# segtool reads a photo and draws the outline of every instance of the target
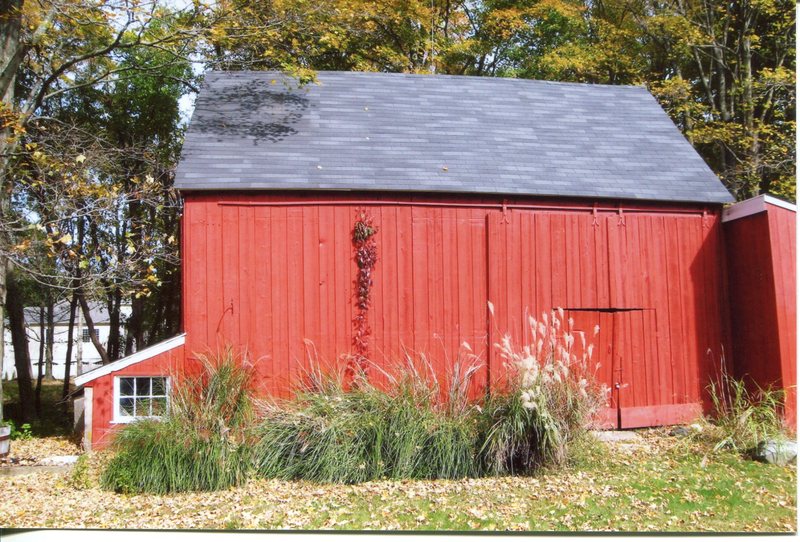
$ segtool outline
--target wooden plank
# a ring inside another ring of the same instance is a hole
[[[580,216],[576,213],[569,213],[565,215],[565,242],[564,253],[565,257],[566,295],[564,303],[564,307],[582,307],[591,306],[585,304],[583,298],[583,292],[585,288],[582,278],[582,248],[580,232]]]
[[[398,261],[397,276],[399,299],[398,307],[400,327],[399,331],[400,347],[402,351],[415,348],[415,327],[414,323],[415,315],[414,303],[415,299],[414,290],[414,238],[413,213],[411,207],[402,207],[397,210],[397,257]]]
[[[221,209],[213,204],[205,204],[207,226],[206,231],[206,253],[208,257],[204,265],[205,272],[206,300],[208,306],[207,333],[207,345],[202,345],[215,349],[220,346],[218,338],[218,326],[224,310],[223,295],[223,287],[222,232]]]
[[[222,287],[220,291],[222,298],[222,309],[218,317],[218,326],[216,331],[219,343],[217,347],[240,344],[239,321],[236,313],[241,309],[239,294],[239,279],[238,275],[239,267],[238,235],[239,225],[238,213],[239,209],[235,207],[221,207],[222,216],[221,231],[222,241],[220,247],[220,252],[222,259],[221,265]]]
[[[664,231],[667,242],[667,248],[664,255],[665,261],[666,276],[668,283],[667,291],[668,299],[668,326],[670,333],[670,361],[672,376],[673,403],[686,402],[685,362],[686,358],[685,343],[682,320],[683,315],[682,302],[683,284],[681,278],[681,270],[678,255],[678,230],[675,217],[664,217]]]
[[[329,206],[319,206],[318,211],[318,247],[319,269],[319,313],[318,348],[320,356],[328,362],[334,362],[340,353],[339,346],[336,340],[336,330],[335,321],[336,317],[335,296],[336,285],[335,278],[335,223],[334,208]]]
[[[460,342],[465,340],[458,325],[459,275],[456,265],[458,258],[458,242],[457,233],[460,228],[456,208],[443,208],[441,212],[442,280],[442,293],[443,315],[442,340],[445,348],[443,361],[445,365],[445,371],[450,371],[456,360]]]
[[[623,407],[621,411],[622,429],[627,429],[668,425],[687,424],[696,420],[702,415],[703,409],[701,402],[686,403],[629,407]]]
[[[686,371],[686,402],[699,402],[702,395],[701,391],[704,386],[700,381],[701,360],[704,355],[698,342],[698,337],[701,324],[698,319],[697,297],[706,293],[699,291],[697,285],[702,284],[702,276],[696,267],[696,256],[699,251],[699,239],[701,235],[702,217],[681,218],[678,223],[680,268],[682,272],[683,311],[682,322],[684,333],[686,349],[685,367]]]
[[[382,360],[386,359],[397,360],[400,350],[398,275],[397,207],[383,206],[380,209],[380,226],[378,243],[378,263],[376,267],[376,273],[380,279],[381,289],[381,297],[383,302],[382,319],[382,341],[376,345],[376,359]]]
[[[597,307],[611,308],[609,269],[609,254],[608,245],[609,245],[607,220],[609,215],[600,213],[597,216],[592,218],[592,226],[594,233],[595,263],[596,261],[595,281],[597,293]]]
[[[272,210],[271,217],[271,243],[272,250],[270,256],[273,271],[271,275],[273,302],[273,342],[271,348],[274,361],[273,387],[275,393],[283,396],[287,395],[285,388],[290,385],[289,378],[290,367],[289,348],[289,320],[294,317],[294,313],[290,313],[290,301],[288,269],[287,265],[289,248],[287,235],[288,225],[288,209],[284,207],[277,207]]]
[[[772,247],[772,266],[775,279],[775,299],[780,359],[780,374],[781,384],[786,391],[786,422],[792,426],[796,425],[797,411],[797,394],[796,390],[797,374],[797,312],[796,302],[797,298],[796,279],[796,212],[770,205],[768,206],[769,242]]]
[[[412,277],[413,317],[414,340],[413,349],[416,353],[428,351],[431,332],[430,325],[430,314],[431,310],[428,290],[430,285],[428,278],[430,276],[428,250],[429,245],[428,235],[431,224],[424,208],[412,208],[412,258],[413,272]]]
[[[271,233],[271,209],[262,207],[254,209],[255,239],[253,253],[256,261],[254,273],[255,307],[253,314],[256,335],[253,339],[254,348],[252,353],[260,378],[259,384],[266,393],[276,393],[272,376],[276,370],[274,357],[270,355],[275,340],[273,327],[272,272],[274,265],[272,260]]]
[[[523,338],[523,307],[520,295],[520,288],[522,280],[521,266],[526,255],[521,253],[521,234],[520,230],[521,212],[508,211],[504,214],[503,221],[505,248],[504,258],[506,273],[503,290],[506,326],[500,330],[504,333],[510,333],[514,344],[521,345]]]
[[[443,227],[442,218],[443,208],[430,208],[427,213],[430,218],[430,224],[428,232],[428,255],[429,261],[428,290],[430,303],[429,308],[430,341],[428,349],[425,353],[435,368],[442,369],[444,364],[443,342],[445,333],[445,317],[444,294],[445,285],[444,270],[444,262],[445,252],[443,244]]]
[[[535,213],[535,244],[537,257],[536,262],[535,275],[536,285],[537,319],[541,317],[541,313],[545,312],[549,314],[554,305],[552,294],[552,287],[553,279],[552,274],[551,239],[550,216],[544,213]]]
[[[353,301],[350,297],[350,282],[353,280],[350,273],[350,263],[352,259],[352,254],[349,230],[350,208],[346,206],[332,206],[333,218],[332,236],[333,282],[332,300],[335,319],[331,322],[334,332],[335,356],[350,354],[351,348],[351,331],[352,325],[349,315],[348,307],[352,305]]]
[[[534,232],[534,223],[533,212],[516,212],[518,223],[518,245],[516,249],[519,255],[520,271],[519,296],[521,308],[521,326],[522,332],[521,339],[523,343],[529,342],[530,338],[527,321],[529,315],[535,315],[538,311],[535,305],[535,276],[536,256],[535,251],[531,249],[531,243]]]
[[[239,209],[238,217],[239,225],[238,253],[239,253],[240,270],[238,289],[239,304],[241,308],[239,313],[240,327],[240,334],[239,343],[244,348],[244,352],[250,357],[254,349],[254,339],[259,333],[255,326],[254,312],[258,309],[254,304],[256,294],[255,290],[256,280],[255,269],[256,265],[254,245],[255,241],[255,216],[253,207],[244,207]]]
[[[302,222],[299,229],[292,233],[298,238],[300,252],[299,267],[298,271],[300,280],[298,282],[301,316],[295,341],[300,374],[309,370],[309,355],[313,358],[319,357],[313,352],[318,352],[320,339],[319,334],[320,267],[319,262],[319,234],[318,207],[314,206],[301,207],[299,215]]]
[[[608,263],[609,306],[619,308],[625,307],[624,284],[623,279],[624,275],[625,263],[622,255],[623,249],[621,238],[624,234],[616,216],[610,215],[606,219],[607,239]]]
[[[489,358],[490,352],[493,347],[490,341],[489,332],[491,324],[488,317],[487,302],[489,298],[489,268],[491,264],[488,254],[488,241],[487,220],[484,210],[473,210],[470,216],[470,252],[471,270],[473,274],[470,301],[470,310],[472,314],[472,320],[473,338],[470,344],[473,351],[483,365],[481,371],[477,373],[472,390],[475,397],[480,397],[490,381],[489,376]]]
[[[191,294],[183,299],[187,337],[187,350],[191,352],[199,350],[209,344],[208,327],[207,269],[206,264],[208,257],[206,252],[207,244],[206,240],[208,227],[205,206],[187,198],[185,205],[186,220],[189,226],[185,233],[185,249],[184,260],[187,264],[183,271],[184,273],[185,290]]]
[[[458,335],[472,347],[476,347],[474,332],[475,323],[474,318],[475,275],[480,271],[474,269],[471,263],[472,254],[470,212],[466,209],[459,209],[455,212],[457,224],[454,231],[455,267],[452,272],[456,278],[454,283],[456,288],[454,299],[456,306],[455,316]]]
[[[506,261],[505,226],[502,222],[502,213],[498,211],[487,212],[486,220],[487,226],[487,260],[489,264],[487,268],[487,302],[492,304],[494,315],[489,315],[487,357],[488,386],[493,387],[502,380],[502,361],[494,344],[498,344],[506,329],[506,304],[503,298],[506,276],[504,262]]]
[[[580,293],[579,302],[581,307],[593,307],[597,308],[601,306],[598,301],[597,284],[596,280],[597,274],[597,266],[594,249],[595,231],[592,225],[592,220],[591,215],[583,215],[578,218],[578,245],[580,266],[579,283]]]
[[[551,249],[551,256],[552,306],[550,308],[567,306],[567,277],[568,271],[566,251],[567,252],[566,241],[566,223],[564,215],[553,213],[550,217],[550,236],[552,240]]]

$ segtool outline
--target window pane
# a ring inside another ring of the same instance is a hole
[[[152,400],[152,416],[163,416],[166,412],[166,398],[157,398]]]
[[[86,343],[90,342],[90,337],[89,330],[87,329],[83,329],[82,332],[82,342]]]
[[[120,378],[120,396],[134,396],[134,378]]]
[[[162,377],[156,377],[152,379],[152,396],[162,396],[166,395],[166,378]]]
[[[150,377],[136,378],[136,397],[149,396],[150,394]]]
[[[141,399],[137,398],[135,405],[135,416],[151,416],[150,409],[151,401],[149,398]]]
[[[119,416],[134,416],[134,400],[131,398],[121,398],[119,404]]]

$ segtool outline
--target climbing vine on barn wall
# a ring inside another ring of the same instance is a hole
[[[355,285],[357,313],[353,320],[354,330],[353,341],[355,361],[360,370],[365,370],[369,349],[369,336],[371,332],[368,322],[368,313],[371,303],[371,291],[373,283],[373,274],[378,255],[377,244],[374,237],[377,232],[373,217],[366,209],[358,209],[356,215],[352,240],[355,251],[355,258],[358,269]]]

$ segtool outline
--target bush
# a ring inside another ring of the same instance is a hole
[[[31,426],[29,423],[24,423],[17,429],[14,420],[6,420],[8,421],[0,422],[0,426],[5,426],[10,427],[10,440],[31,440],[33,437]]]
[[[596,382],[594,370],[590,368],[593,346],[587,345],[585,336],[580,334],[580,350],[576,346],[572,319],[564,320],[564,311],[560,309],[542,315],[541,321],[529,316],[531,343],[520,347],[514,345],[508,335],[504,336],[500,344],[495,345],[505,360],[507,380],[505,391],[488,398],[481,422],[480,439],[482,443],[480,450],[482,470],[492,474],[511,474],[531,471],[546,464],[559,465],[566,460],[570,443],[582,434],[596,411],[607,401],[608,388]]]
[[[101,477],[102,488],[128,493],[158,493],[223,489],[242,483],[247,477],[251,468],[252,458],[248,432],[252,421],[252,401],[250,391],[251,373],[246,364],[229,349],[220,354],[209,356],[199,356],[202,368],[201,375],[195,378],[186,378],[177,382],[170,396],[170,410],[162,420],[142,420],[129,424],[116,435],[113,446],[116,453],[108,464]]]
[[[384,478],[402,479],[415,478],[461,478],[477,474],[474,456],[476,429],[476,409],[466,403],[467,383],[476,370],[472,368],[452,376],[447,396],[444,400],[436,377],[423,377],[409,361],[388,376],[390,389],[384,391],[369,383],[364,375],[357,375],[355,385],[348,391],[340,375],[314,374],[311,385],[300,391],[292,402],[268,407],[259,429],[259,443],[256,448],[257,473],[265,477],[351,483]]]
[[[78,458],[70,474],[69,479],[70,485],[75,489],[79,490],[90,489],[93,485],[90,466],[87,455],[81,455]]]
[[[784,438],[785,434],[782,418],[785,394],[782,390],[763,389],[754,385],[754,391],[749,391],[745,381],[734,378],[727,372],[723,358],[721,375],[718,382],[709,384],[708,390],[713,404],[712,423],[716,430],[714,450],[729,449],[739,453],[748,452],[756,448],[760,442],[772,438]]]

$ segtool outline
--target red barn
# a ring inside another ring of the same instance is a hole
[[[596,342],[602,378],[613,390],[608,425],[623,428],[687,422],[702,413],[705,389],[730,341],[721,206],[733,199],[648,92],[643,87],[572,84],[510,79],[365,73],[319,73],[319,83],[300,87],[277,73],[208,73],[190,123],[176,180],[185,202],[182,232],[184,335],[77,378],[89,391],[88,442],[102,445],[115,424],[162,411],[171,373],[198,352],[230,343],[247,351],[256,365],[257,385],[264,393],[285,394],[307,362],[310,349],[321,359],[333,360],[353,350],[356,266],[351,235],[359,209],[374,217],[378,255],[369,314],[371,360],[379,363],[400,356],[405,348],[426,354],[444,372],[465,340],[484,362],[475,384],[477,393],[504,370],[493,345],[506,330],[521,340],[527,315],[563,307],[581,330],[601,326]],[[493,303],[495,316],[490,318],[486,302]]]

